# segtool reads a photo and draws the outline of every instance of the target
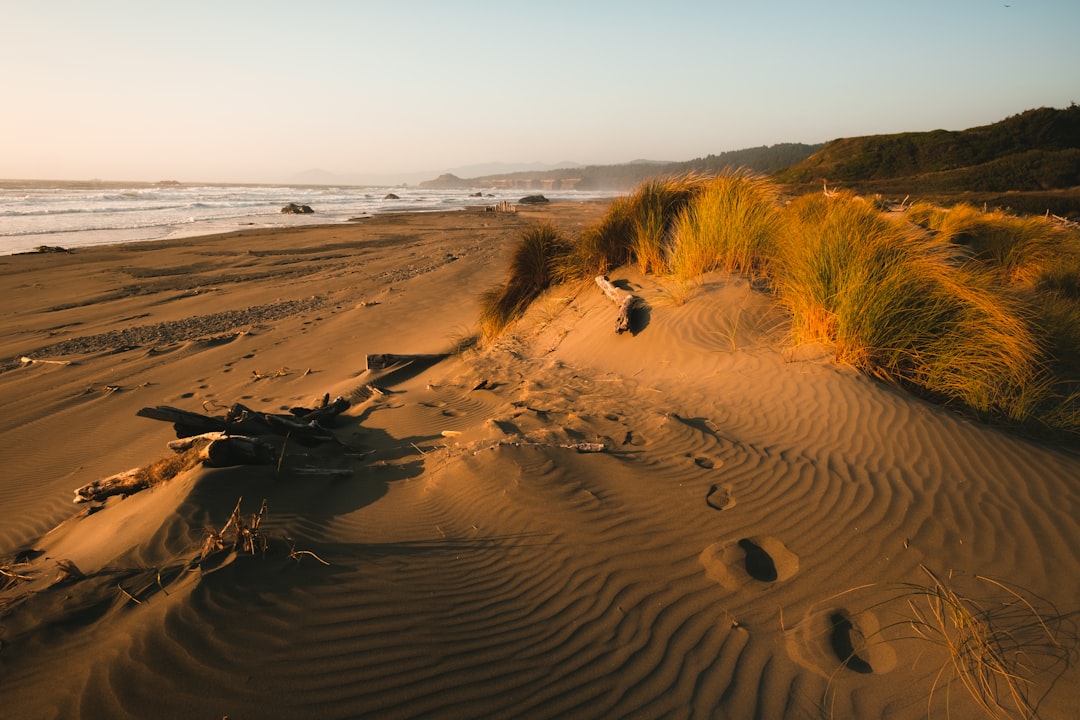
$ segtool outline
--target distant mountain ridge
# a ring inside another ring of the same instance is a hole
[[[899,192],[963,192],[1046,191],[1080,186],[1080,106],[1072,105],[1067,109],[1041,108],[1026,111],[992,124],[959,131],[939,130],[835,139],[806,159],[777,175],[778,180],[793,183],[846,183],[858,186],[862,191]]]
[[[823,146],[798,143],[783,143],[770,146],[762,146],[727,152],[679,162],[643,160],[639,159],[628,163],[611,165],[593,165],[538,171],[517,171],[470,177],[461,177],[452,172],[444,174],[435,179],[419,183],[421,187],[436,188],[483,188],[501,184],[522,185],[532,182],[575,180],[574,187],[583,190],[630,190],[647,178],[659,175],[674,175],[692,172],[717,172],[726,168],[743,167],[763,173],[771,173],[802,161]]]

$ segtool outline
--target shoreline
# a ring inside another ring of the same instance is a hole
[[[515,200],[522,193],[491,189],[479,196],[466,190],[410,187],[322,186],[143,184],[134,187],[121,184],[90,186],[80,184],[51,187],[46,183],[27,187],[0,183],[0,216],[5,222],[0,238],[0,251],[4,254],[31,251],[40,246],[78,247],[121,242],[150,241],[229,232],[247,227],[274,228],[345,223],[354,218],[389,213],[457,210]],[[550,201],[573,201],[610,200],[616,193],[596,191],[548,191]],[[289,205],[313,207],[314,213],[281,213]]]

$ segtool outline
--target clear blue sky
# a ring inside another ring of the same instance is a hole
[[[326,0],[300,3],[265,0],[110,1],[0,0],[5,37],[0,44],[0,178],[31,178],[275,182],[314,167],[341,174],[428,172],[481,162],[614,163],[637,159],[680,160],[763,144],[824,141],[838,137],[983,125],[1036,106],[1065,107],[1080,100],[1079,0],[872,0],[614,1]]]

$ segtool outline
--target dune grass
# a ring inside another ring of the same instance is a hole
[[[883,378],[923,388],[931,394],[960,401],[976,411],[1024,421],[1047,394],[1042,349],[1025,310],[1015,298],[997,288],[985,270],[965,263],[958,249],[939,239],[932,239],[880,214],[874,207],[853,195],[812,195],[797,199],[785,209],[787,235],[780,247],[773,277],[779,301],[790,310],[795,342],[824,342],[834,345],[837,359]]]
[[[661,178],[645,181],[629,198],[629,214],[632,219],[631,252],[635,261],[642,273],[664,273],[668,271],[669,249],[672,239],[672,230],[677,218],[683,211],[700,193],[705,183],[704,179],[696,174]]]
[[[559,266],[565,265],[565,258],[571,249],[569,243],[551,223],[539,223],[522,230],[519,243],[512,256],[508,278],[504,284],[490,289],[481,295],[480,333],[485,341],[498,337],[505,327],[522,315],[531,303],[556,280]]]
[[[551,284],[586,279],[630,263],[644,273],[664,276],[669,286],[687,289],[679,298],[684,303],[703,274],[716,270],[746,274],[763,281],[791,316],[792,343],[822,342],[834,348],[836,360],[946,403],[960,404],[987,419],[1039,424],[1080,436],[1080,231],[1045,218],[1022,218],[963,205],[948,209],[915,202],[903,215],[882,211],[886,205],[844,193],[813,194],[787,201],[771,180],[736,170],[713,177],[695,175],[650,179],[630,195],[616,200],[601,221],[570,241],[551,226],[538,226],[524,232],[505,284],[483,295],[481,325],[485,341],[494,338]]]
[[[584,230],[571,246],[568,253],[557,260],[556,274],[561,281],[583,280],[608,273],[611,269],[628,264],[632,261],[631,245],[634,231],[633,210],[629,197],[623,196],[613,201],[608,210],[598,223]]]
[[[982,576],[975,576],[999,596],[987,601],[980,601],[960,592],[943,578],[924,566],[929,582],[902,584],[899,597],[907,604],[905,624],[915,633],[914,637],[944,649],[948,659],[936,676],[928,698],[928,708],[943,679],[947,687],[953,681],[958,681],[988,718],[1030,718],[1036,716],[1035,676],[1051,674],[1054,668],[1068,665],[1076,635],[1065,627],[1070,620],[1054,611],[1040,613],[1031,600],[1018,590],[996,580]]]
[[[972,255],[995,269],[1006,282],[1020,282],[1034,284],[1042,272],[1056,257],[1056,248],[1060,245],[1066,234],[1062,227],[1043,217],[1021,217],[1008,214],[1000,210],[980,210],[966,203],[962,203],[937,212],[927,219],[927,226],[938,233],[940,239],[968,248]]]
[[[762,273],[764,262],[774,254],[772,245],[780,225],[779,194],[775,185],[762,177],[742,172],[733,172],[703,181],[693,201],[684,205],[674,221],[667,265],[673,274],[685,280],[716,270],[754,275]]]

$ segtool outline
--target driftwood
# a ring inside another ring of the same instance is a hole
[[[339,415],[350,407],[351,403],[340,395],[333,401],[329,401],[329,394],[326,394],[318,408],[312,409],[297,407],[289,411],[300,421],[305,423],[316,422],[323,424],[333,423]]]
[[[293,441],[303,445],[313,445],[337,440],[321,423],[331,423],[351,405],[347,399],[340,397],[331,402],[327,393],[316,408],[292,408],[289,415],[261,413],[238,403],[233,405],[224,417],[214,417],[169,406],[145,407],[136,412],[138,416],[173,423],[178,439],[168,443],[168,447],[176,453],[190,453],[181,467],[173,466],[168,476],[155,478],[155,465],[131,469],[85,485],[74,491],[74,503],[102,501],[114,495],[129,495],[140,491],[200,462],[211,467],[226,467],[238,465],[265,465],[279,463],[286,443]],[[348,470],[329,470],[318,473],[334,476],[352,472]]]
[[[82,503],[97,501],[102,501],[113,495],[129,495],[149,487],[149,478],[142,468],[134,468],[88,484],[75,490],[73,502]]]
[[[184,438],[211,432],[225,432],[227,424],[223,418],[216,418],[168,406],[158,406],[154,407],[145,407],[136,412],[137,416],[162,421],[173,423],[178,438]]]
[[[438,361],[450,356],[446,354],[400,354],[382,353],[380,354],[368,354],[366,358],[367,370],[382,370],[397,364],[413,361]]]
[[[641,299],[635,295],[619,289],[613,285],[607,276],[598,276],[595,281],[607,297],[618,306],[619,310],[616,320],[615,331],[620,334],[631,329],[631,318],[633,311],[641,304]]]
[[[169,443],[169,448],[178,453],[188,452],[198,447],[195,462],[202,461],[204,465],[211,467],[228,467],[238,465],[264,465],[276,463],[280,447],[267,439],[242,436],[229,436],[222,433],[208,433],[203,435],[186,438]],[[101,502],[112,496],[134,494],[149,487],[155,482],[153,473],[144,467],[138,467],[90,483],[74,490],[74,503]]]
[[[220,432],[212,432],[168,442],[168,447],[176,453],[183,453],[198,445],[203,444],[198,453],[198,459],[213,467],[226,467],[236,465],[269,464],[275,463],[282,446],[266,438],[230,435]]]
[[[198,435],[190,436],[167,442],[167,447],[177,453],[182,453],[190,449],[200,442],[205,441],[209,442],[215,440],[219,440],[228,437],[224,432],[209,432]]]
[[[264,435],[276,435],[289,437],[304,445],[314,445],[335,440],[334,436],[323,427],[321,423],[329,423],[350,406],[348,399],[339,397],[331,403],[327,401],[322,407],[314,409],[294,408],[291,415],[284,415],[259,412],[239,403],[234,404],[224,417],[214,417],[169,406],[144,407],[137,412],[138,416],[161,421],[172,422],[178,438],[184,438],[204,435],[208,433],[224,433],[229,435],[257,437]]]
[[[268,465],[276,462],[279,448],[272,443],[264,439],[244,436],[228,436],[209,443],[201,454],[205,464],[212,467],[228,467],[238,465]]]

